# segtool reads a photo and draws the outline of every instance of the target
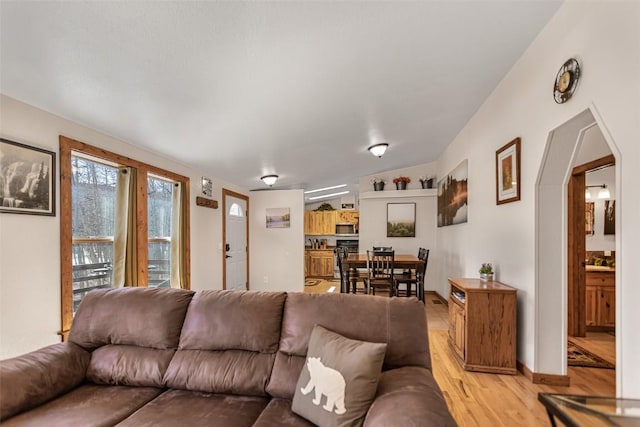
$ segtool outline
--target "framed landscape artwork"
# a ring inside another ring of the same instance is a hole
[[[438,214],[437,225],[440,227],[464,223],[468,222],[468,160],[464,159],[455,169],[438,181],[437,186],[437,210]]]
[[[520,200],[520,151],[521,141],[519,137],[513,140],[496,151],[496,204],[498,205]]]
[[[586,235],[595,235],[595,202],[585,202],[585,229]]]
[[[416,203],[387,203],[387,237],[415,237],[416,213]]]
[[[615,235],[615,200],[606,200],[604,204],[604,235]]]
[[[40,215],[55,216],[55,173],[56,157],[54,152],[49,151],[0,138],[0,213],[14,213]]]
[[[290,208],[266,208],[266,228],[290,228]]]

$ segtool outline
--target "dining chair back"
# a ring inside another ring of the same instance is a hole
[[[368,287],[371,293],[375,295],[375,290],[378,288],[384,288],[388,290],[390,296],[394,296],[394,268],[395,254],[393,250],[389,251],[371,251],[367,250],[367,265],[368,275],[366,284]]]

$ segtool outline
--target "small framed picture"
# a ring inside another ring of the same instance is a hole
[[[266,208],[266,228],[290,228],[290,208]]]
[[[496,204],[499,205],[520,200],[520,161],[521,141],[519,136],[496,151]]]
[[[55,216],[55,201],[56,157],[55,152],[49,151],[0,138],[0,213],[10,213]]]
[[[416,209],[416,203],[387,203],[387,237],[415,237]]]

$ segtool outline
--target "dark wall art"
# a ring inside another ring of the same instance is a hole
[[[615,235],[615,200],[606,200],[604,206],[604,235]]]
[[[455,169],[438,181],[437,191],[438,223],[438,227],[453,225],[468,222],[468,207],[467,203],[468,191],[468,160],[464,159]]]
[[[55,170],[56,160],[54,152],[49,151],[0,138],[0,213],[14,213],[55,216],[55,180],[56,174]]]

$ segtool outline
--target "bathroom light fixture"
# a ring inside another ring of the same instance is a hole
[[[347,186],[347,184],[342,184],[338,185],[312,190],[306,191],[305,190],[304,194],[310,194],[319,192],[324,191],[335,189],[342,188]]]
[[[610,197],[610,192],[605,183],[601,185],[589,185],[585,186],[585,199],[590,201],[591,197],[591,193],[589,189],[590,188],[600,188],[597,195],[597,199],[609,199]]]
[[[269,186],[273,186],[276,182],[279,177],[280,176],[273,174],[269,174],[271,175],[265,175],[260,178],[265,184]]]
[[[318,196],[308,198],[308,200],[315,200],[325,198],[333,197],[342,195],[350,193],[350,191],[344,191],[340,192],[334,193]]]
[[[389,144],[385,143],[379,143],[368,147],[368,150],[374,155],[380,158],[383,156],[387,149]]]

